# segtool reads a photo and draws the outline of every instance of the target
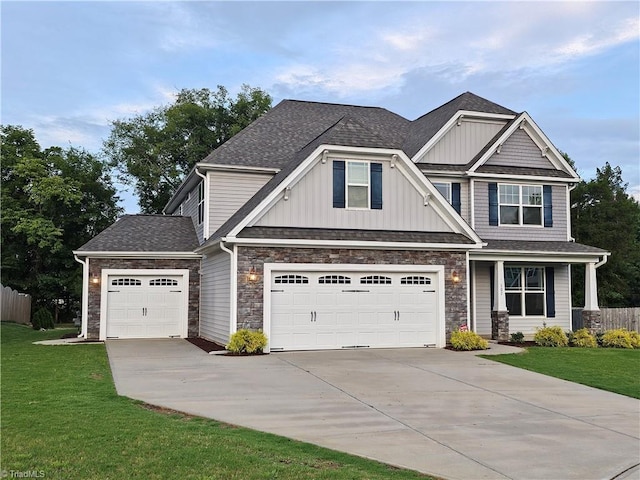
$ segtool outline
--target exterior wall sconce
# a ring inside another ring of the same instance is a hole
[[[461,279],[460,276],[457,271],[453,271],[451,277],[452,282],[455,284],[459,283]]]
[[[247,277],[248,281],[252,282],[256,282],[258,279],[258,275],[254,267],[251,267],[247,275]]]
[[[97,274],[94,274],[91,279],[91,283],[95,285],[98,285],[100,283],[100,279]]]

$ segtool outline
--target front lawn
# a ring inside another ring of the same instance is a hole
[[[640,350],[634,350],[603,348],[570,348],[548,347],[529,347],[526,353],[498,355],[494,356],[482,356],[484,358],[574,382],[609,391],[636,398],[640,398]]]
[[[16,472],[34,472],[45,478],[74,479],[108,479],[133,478],[156,479],[176,478],[183,479],[420,479],[431,478],[421,474],[280,437],[174,412],[158,412],[130,399],[118,396],[113,383],[104,345],[54,346],[32,345],[32,341],[57,338],[70,329],[39,332],[17,324],[2,323],[1,328],[2,401],[1,470],[16,477]]]

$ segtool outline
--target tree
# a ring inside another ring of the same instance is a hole
[[[612,307],[640,306],[640,204],[626,192],[627,186],[623,181],[621,167],[613,167],[607,162],[604,167],[597,169],[595,178],[587,182],[581,181],[571,193],[571,210],[573,234],[577,242],[598,247],[611,252],[608,262],[598,269],[598,296],[601,305]],[[573,268],[573,305],[584,305],[584,268]]]
[[[204,159],[207,155],[271,108],[272,98],[261,90],[244,85],[235,100],[231,99],[226,89],[219,85],[216,92],[208,89],[184,89],[179,92],[173,104],[156,108],[150,112],[127,119],[114,121],[109,138],[104,142],[103,150],[110,163],[119,173],[119,178],[123,183],[134,186],[142,213],[160,213],[184,178],[196,163]]]
[[[41,151],[33,132],[18,126],[0,126],[2,162],[1,172],[2,178],[1,196],[2,206],[1,232],[2,248],[2,283],[20,291],[31,294],[36,304],[51,308],[59,299],[65,299],[67,307],[81,298],[81,267],[73,258],[72,250],[79,247],[113,222],[121,211],[117,205],[118,198],[106,165],[87,152],[81,149],[53,147]]]

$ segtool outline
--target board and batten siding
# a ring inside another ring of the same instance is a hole
[[[518,167],[552,169],[556,168],[546,157],[542,156],[541,150],[534,142],[524,130],[516,129],[504,143],[501,148],[499,153],[494,153],[487,161],[485,165],[497,166]]]
[[[230,262],[230,255],[222,251],[210,255],[206,255],[202,258],[201,265],[200,316],[200,336],[223,345],[228,344],[230,333],[230,291],[231,287]]]
[[[551,264],[544,267],[554,267],[555,317],[550,318],[540,317],[520,317],[510,316],[509,323],[509,333],[521,332],[528,336],[532,336],[536,333],[536,329],[545,326],[559,326],[565,331],[571,330],[571,301],[569,275],[569,267],[565,264]],[[472,310],[474,316],[476,333],[483,336],[491,336],[491,281],[490,277],[492,262],[474,262],[473,266],[474,270],[473,282],[474,286],[474,302]],[[532,263],[533,267],[540,264]],[[508,266],[512,264],[504,264]]]
[[[491,336],[492,331],[491,324],[491,286],[490,271],[491,263],[483,262],[473,262],[474,275],[472,280],[474,289],[474,303],[472,309],[474,316],[476,333],[483,336]]]
[[[501,130],[506,122],[491,121],[463,120],[459,126],[455,125],[431,148],[427,154],[417,160],[417,163],[458,164],[465,164],[473,159],[478,152]]]
[[[497,239],[567,241],[568,237],[567,202],[567,187],[563,185],[552,185],[552,201],[553,227],[531,226],[490,226],[489,221],[489,195],[488,188],[489,182],[474,181],[475,208],[474,229],[483,240]],[[542,185],[542,183],[535,181],[528,182],[518,180],[516,181],[502,181],[493,183],[504,183],[519,184]]]
[[[450,228],[430,205],[424,206],[424,196],[417,191],[398,168],[390,168],[389,161],[377,161],[382,164],[382,190],[383,196],[382,209],[378,210],[333,208],[333,175],[332,166],[333,162],[329,161],[325,164],[318,162],[299,182],[292,186],[288,201],[281,197],[273,207],[253,224],[259,226],[298,227],[303,228],[330,228],[376,230],[451,232]]]
[[[272,178],[272,174],[264,173],[234,172],[215,171],[208,173],[210,181],[209,204],[209,231],[211,235],[225,222],[261,188]]]
[[[195,228],[199,243],[202,244],[204,240],[203,236],[203,232],[204,222],[199,224],[198,223],[198,193],[199,183],[190,193],[188,199],[185,199],[181,205],[182,207],[182,215],[191,217]],[[179,215],[179,209],[176,209],[175,215]]]

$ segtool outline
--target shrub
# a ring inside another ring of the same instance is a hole
[[[590,333],[588,329],[584,328],[573,332],[570,344],[575,347],[588,348],[597,348],[597,343],[595,337]]]
[[[32,322],[32,326],[34,330],[47,329],[54,329],[54,321],[53,316],[49,310],[43,307],[34,312]]]
[[[538,329],[534,336],[534,340],[537,345],[549,347],[564,347],[568,346],[568,340],[567,336],[560,326],[545,327]]]
[[[622,348],[629,349],[633,348],[631,333],[622,327],[621,329],[617,329],[611,330],[605,332],[602,338],[602,343],[603,347],[612,348]]]
[[[595,335],[595,337],[597,344],[598,347],[603,347],[603,339],[604,333],[602,332],[596,332]]]
[[[640,348],[640,333],[639,333],[635,331],[630,331],[631,341],[633,348],[636,349]]]
[[[454,331],[451,335],[450,342],[453,349],[458,350],[463,350],[467,351],[474,350],[484,350],[489,348],[488,341],[482,338],[474,332],[470,331]]]
[[[240,354],[253,354],[262,353],[267,344],[267,338],[261,330],[255,331],[245,329],[241,329],[232,335],[229,343],[226,347],[231,353]]]
[[[521,332],[517,332],[510,335],[511,341],[511,342],[521,344],[519,343],[524,343],[524,334]]]

